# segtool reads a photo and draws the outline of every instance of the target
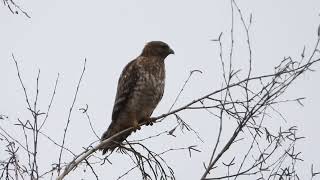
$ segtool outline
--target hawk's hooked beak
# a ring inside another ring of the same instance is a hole
[[[169,54],[175,54],[174,49],[173,51],[170,47],[169,52]]]

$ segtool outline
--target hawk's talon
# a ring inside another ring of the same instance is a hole
[[[145,121],[147,123],[144,123],[148,126],[149,124],[151,127],[156,120],[156,118],[150,117],[151,118],[146,118]]]

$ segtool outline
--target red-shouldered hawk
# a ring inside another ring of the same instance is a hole
[[[159,41],[152,41],[146,44],[140,56],[128,63],[123,70],[118,82],[118,86],[115,100],[112,115],[112,121],[107,130],[102,136],[101,141],[106,139],[117,133],[130,127],[134,127],[136,129],[140,129],[139,124],[145,122],[148,124],[152,124],[151,115],[164,94],[165,78],[165,66],[164,61],[167,56],[175,53],[166,43]],[[102,148],[104,154],[109,150],[113,150],[132,133],[131,132],[127,132],[119,136]]]

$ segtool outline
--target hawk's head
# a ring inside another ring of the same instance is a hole
[[[174,54],[174,51],[165,43],[161,41],[151,41],[146,44],[141,54],[141,56],[149,57],[153,56],[157,56],[162,58],[166,58],[168,55],[173,54]]]

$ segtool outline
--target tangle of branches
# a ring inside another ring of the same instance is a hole
[[[4,5],[5,6],[9,9],[12,14],[19,14],[19,12],[25,15],[26,17],[31,18],[28,13],[24,10],[13,0],[2,0]]]

